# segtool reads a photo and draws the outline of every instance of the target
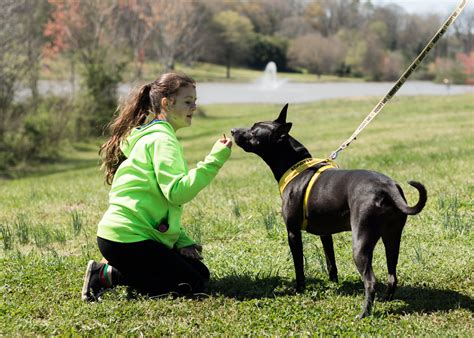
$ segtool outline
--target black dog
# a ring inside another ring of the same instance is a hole
[[[370,315],[374,300],[376,279],[372,269],[372,259],[374,247],[381,237],[385,247],[388,271],[388,287],[384,299],[391,300],[397,285],[396,269],[398,258],[402,231],[408,215],[415,215],[423,209],[427,199],[427,193],[424,185],[413,181],[408,182],[419,191],[419,202],[413,207],[408,206],[401,187],[390,178],[382,174],[366,170],[347,170],[332,168],[321,172],[314,186],[310,189],[307,207],[307,220],[305,221],[303,203],[305,192],[311,178],[319,167],[329,164],[324,162],[308,168],[290,181],[282,193],[282,213],[287,229],[289,245],[293,257],[296,275],[296,286],[298,293],[305,289],[301,227],[304,220],[307,224],[306,230],[310,233],[320,236],[324,249],[330,280],[337,281],[338,277],[331,234],[346,231],[352,231],[353,257],[358,270],[362,277],[365,289],[365,297],[360,318]],[[257,154],[268,164],[276,180],[280,181],[290,167],[312,156],[305,147],[289,135],[292,124],[286,122],[287,104],[276,120],[256,123],[250,128],[240,128],[232,129],[232,134],[237,145],[246,151]]]

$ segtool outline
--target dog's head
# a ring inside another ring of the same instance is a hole
[[[236,144],[246,151],[262,156],[270,150],[275,150],[276,146],[287,137],[293,123],[286,123],[288,104],[286,104],[281,111],[277,119],[273,121],[256,122],[251,128],[234,128],[231,132]]]

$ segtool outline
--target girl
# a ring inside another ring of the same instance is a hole
[[[115,285],[127,285],[141,293],[152,296],[170,292],[185,294],[202,292],[205,283],[209,278],[209,270],[201,261],[202,248],[187,235],[180,223],[182,205],[194,198],[199,191],[208,185],[231,154],[232,141],[224,137],[216,142],[208,156],[193,169],[188,171],[181,146],[175,134],[180,128],[190,126],[196,107],[196,86],[194,81],[183,73],[166,73],[153,82],[143,86],[129,97],[125,104],[119,107],[120,115],[110,124],[111,136],[100,149],[107,183],[112,185],[109,195],[110,205],[98,225],[97,240],[99,249],[108,263],[89,261],[84,278],[82,300],[96,300],[103,291]]]

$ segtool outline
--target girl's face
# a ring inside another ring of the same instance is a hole
[[[187,85],[179,89],[176,96],[172,99],[168,100],[164,108],[166,112],[166,119],[171,125],[175,131],[181,128],[190,126],[191,124],[193,115],[196,109],[196,91],[195,87],[191,85]]]

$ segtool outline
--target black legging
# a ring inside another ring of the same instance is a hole
[[[205,284],[209,279],[210,273],[207,267],[200,261],[187,258],[181,255],[175,249],[169,249],[162,244],[152,240],[148,240],[132,243],[121,243],[112,241],[97,237],[99,250],[112,267],[118,270],[120,278],[113,277],[112,283],[117,286],[117,278],[120,285],[127,285],[135,289],[142,294],[153,296],[164,294],[170,292],[186,293],[190,292],[194,293],[203,292]]]

